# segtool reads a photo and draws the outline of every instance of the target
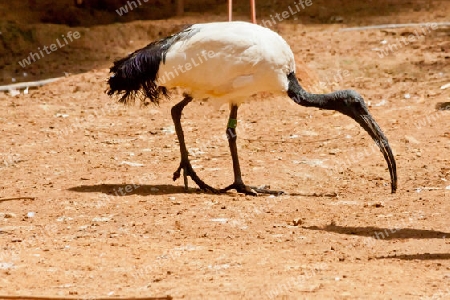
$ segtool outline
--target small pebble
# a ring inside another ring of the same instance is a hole
[[[297,218],[293,220],[293,224],[294,226],[298,226],[302,224],[304,222],[299,218]]]
[[[5,213],[1,213],[0,211],[0,218],[15,218],[16,216],[16,214],[12,213],[7,213],[9,212]]]
[[[9,262],[0,262],[0,270],[5,270],[10,269],[14,267],[14,264]]]
[[[405,141],[409,143],[419,144],[420,142],[418,140],[411,136],[405,135]]]
[[[109,217],[96,217],[92,219],[92,222],[107,222],[111,220],[111,218]]]

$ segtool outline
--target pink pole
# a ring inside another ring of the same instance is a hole
[[[251,6],[251,15],[252,23],[256,24],[256,13],[255,0],[250,0]]]
[[[228,21],[230,21],[231,23],[232,19],[232,0],[228,0]]]

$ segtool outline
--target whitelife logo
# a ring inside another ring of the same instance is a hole
[[[290,17],[300,12],[300,11],[305,9],[313,4],[311,0],[299,0],[296,2],[294,2],[295,9],[292,9],[290,5],[288,6],[288,10],[283,11],[280,15],[280,13],[275,13],[276,20],[272,14],[271,13],[270,18],[272,20],[262,20],[260,24],[262,26],[270,28],[276,25],[277,23],[289,18]]]
[[[136,1],[127,1],[127,4],[126,4],[118,9],[117,8],[116,12],[119,16],[123,16],[123,15],[128,13],[128,12],[138,8],[139,6],[143,5],[141,1],[141,0],[138,0],[137,0],[137,4]],[[142,1],[146,3],[150,0],[142,0]],[[129,6],[129,11],[128,9]]]
[[[45,56],[44,51],[47,55],[58,50],[64,47],[75,40],[79,39],[81,37],[80,32],[76,31],[72,33],[72,31],[69,31],[66,35],[68,36],[62,35],[62,41],[60,41],[60,38],[57,38],[55,42],[49,46],[44,45],[43,49],[42,50],[39,46],[36,52],[30,52],[29,56],[21,61],[18,62],[21,67],[24,68],[29,65],[33,62],[35,62],[40,59],[41,59]]]
[[[396,42],[392,43],[386,46],[382,49],[378,50],[378,55],[381,59],[396,51],[410,44],[420,40],[433,30],[435,30],[439,27],[437,23],[427,23],[420,26],[421,32],[418,32],[416,28],[413,33],[408,36],[409,37],[401,36],[400,39],[396,37]]]

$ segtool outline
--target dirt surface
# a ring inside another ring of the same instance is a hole
[[[344,27],[389,23],[450,22],[450,3],[446,1],[408,1],[409,5],[391,6],[395,14],[344,17],[340,24],[301,24],[289,19],[274,27],[292,46],[304,85],[313,90],[355,89],[364,96],[373,115],[388,137],[397,161],[400,186],[396,194],[390,194],[390,180],[385,161],[368,135],[353,121],[336,113],[300,107],[288,99],[263,95],[241,107],[239,112],[238,145],[244,180],[248,183],[284,190],[287,194],[277,197],[260,196],[254,197],[233,193],[214,195],[198,191],[191,181],[188,194],[183,191],[182,180],[172,182],[172,175],[179,164],[179,150],[169,110],[181,97],[182,90],[172,91],[172,100],[150,107],[123,107],[103,93],[111,61],[186,23],[205,21],[204,16],[189,15],[183,18],[70,29],[84,33],[78,43],[54,53],[25,70],[36,79],[56,76],[63,69],[72,74],[44,87],[14,96],[0,93],[1,146],[0,151],[0,295],[30,295],[79,298],[165,296],[196,299],[450,299],[450,108],[450,88],[441,89],[450,79],[450,27],[432,28],[410,43],[385,50],[403,37],[408,38],[417,28],[340,31]],[[214,110],[208,103],[193,102],[185,109],[182,121],[192,162],[199,175],[212,186],[223,187],[232,182],[232,167],[225,132],[229,109]],[[10,78],[20,69],[14,61],[3,68],[2,84],[11,83]],[[54,25],[28,25],[38,32]],[[22,47],[35,49],[44,43],[29,43]],[[226,19],[225,15],[213,15],[206,20]],[[317,2],[311,7],[319,11],[325,4]],[[382,58],[380,50],[388,51]]]

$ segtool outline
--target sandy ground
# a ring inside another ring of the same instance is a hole
[[[173,182],[171,178],[179,163],[179,150],[170,114],[170,107],[181,98],[181,91],[173,91],[172,100],[144,108],[138,106],[122,107],[104,94],[110,61],[150,41],[137,33],[144,28],[171,27],[194,20],[191,16],[184,19],[130,22],[127,28],[135,28],[136,41],[111,50],[111,57],[106,57],[107,49],[99,55],[98,68],[69,76],[39,89],[15,96],[0,94],[0,119],[2,124],[0,139],[0,295],[32,295],[76,298],[166,296],[196,299],[450,299],[450,108],[450,89],[440,89],[450,81],[450,27],[430,29],[414,41],[386,50],[399,39],[414,34],[415,28],[339,32],[346,24],[331,25],[279,23],[276,29],[291,45],[296,57],[300,74],[307,68],[314,70],[303,82],[312,89],[331,90],[350,88],[358,90],[370,105],[370,110],[388,137],[397,161],[399,180],[398,193],[391,194],[386,163],[368,135],[353,121],[336,113],[299,107],[286,98],[263,96],[242,106],[239,112],[238,145],[244,179],[247,183],[285,190],[286,194],[278,197],[240,195],[232,192],[221,196],[203,193],[190,181],[190,192],[184,193],[181,180]],[[193,102],[184,110],[183,123],[193,165],[203,179],[212,186],[223,187],[232,182],[232,167],[225,134],[228,109],[215,110],[206,103]],[[401,22],[449,22],[450,6],[443,1],[438,10],[407,10],[396,16],[384,16],[368,20],[365,25]],[[105,27],[90,28],[91,34],[109,30]],[[382,58],[379,50],[388,51]]]

